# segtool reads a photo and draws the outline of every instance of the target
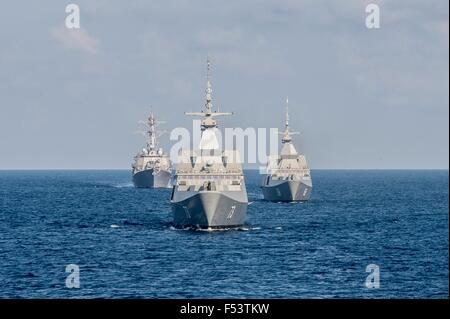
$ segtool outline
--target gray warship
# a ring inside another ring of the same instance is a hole
[[[168,155],[164,153],[162,148],[158,147],[157,140],[156,124],[158,123],[155,119],[153,112],[149,116],[147,124],[148,130],[148,139],[146,147],[134,157],[134,162],[132,165],[132,177],[134,186],[140,188],[166,188],[170,187],[172,172],[171,163]]]
[[[181,150],[176,168],[175,179],[171,197],[171,202],[174,226],[185,227],[206,228],[210,229],[234,227],[244,225],[248,204],[248,200],[243,170],[237,150],[220,150],[219,143],[216,135],[217,129],[216,117],[233,114],[212,111],[212,91],[210,77],[210,63],[208,58],[207,69],[207,82],[205,111],[184,114],[201,117],[201,137],[199,148],[195,150]]]
[[[261,186],[263,194],[265,200],[272,201],[285,201],[289,202],[296,201],[306,201],[310,199],[312,188],[312,181],[310,172],[304,155],[298,154],[294,146],[292,136],[294,134],[298,134],[298,132],[291,132],[289,126],[288,100],[286,100],[286,109],[285,130],[283,134],[282,141],[283,146],[279,155],[269,156],[267,166],[262,179]]]

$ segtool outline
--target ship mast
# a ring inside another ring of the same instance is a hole
[[[231,115],[234,113],[226,112],[222,112],[212,111],[212,95],[211,74],[211,64],[208,56],[207,63],[207,76],[206,89],[205,94],[206,92],[206,98],[205,111],[197,112],[187,112],[184,114],[194,116],[198,116],[202,117],[201,124],[202,135],[206,129],[212,129],[217,127],[217,122],[214,117],[227,115]]]
[[[148,120],[148,139],[147,146],[148,150],[153,150],[155,149],[157,145],[156,134],[156,123],[155,118],[153,112],[152,112],[149,117]]]
[[[212,110],[212,91],[211,78],[210,80],[211,74],[211,64],[208,56],[207,63],[207,72],[206,79],[207,77],[206,89],[205,94],[206,92],[206,102],[205,107],[207,111],[208,114],[211,114]]]
[[[299,134],[299,132],[292,132],[290,131],[289,122],[289,110],[288,105],[289,101],[287,96],[286,100],[286,104],[285,123],[285,130],[283,134],[282,143],[291,143],[292,141],[292,137],[291,135],[295,134]]]

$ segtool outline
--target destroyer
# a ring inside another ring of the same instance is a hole
[[[155,119],[154,115],[152,112],[148,119],[147,126],[148,124],[148,137],[147,146],[139,153],[135,156],[135,160],[132,166],[132,171],[133,183],[135,187],[144,188],[158,188],[162,187],[165,188],[170,187],[171,173],[171,163],[168,155],[163,152],[162,148],[158,147],[157,140],[156,124],[158,123]]]
[[[198,150],[181,150],[176,168],[175,181],[172,193],[171,200],[174,225],[179,226],[190,226],[202,228],[215,228],[241,226],[245,222],[248,200],[244,177],[238,151],[234,150],[220,150],[218,140],[216,136],[217,126],[216,116],[231,115],[232,113],[212,112],[212,104],[210,74],[210,63],[208,59],[207,68],[207,82],[205,111],[185,114],[201,117],[201,138]]]
[[[281,155],[269,156],[268,162],[265,174],[263,176],[261,186],[264,199],[271,201],[305,201],[310,199],[312,187],[312,182],[310,172],[304,155],[298,154],[293,144],[292,135],[299,132],[291,132],[289,126],[288,100],[286,100],[286,111],[285,130],[283,134],[282,143]]]

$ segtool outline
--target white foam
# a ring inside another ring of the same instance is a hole
[[[113,186],[117,188],[127,188],[132,187],[134,186],[132,182],[128,182],[126,183],[122,183],[114,185]]]
[[[187,231],[209,232],[220,232],[237,230],[239,231],[243,231],[256,230],[261,228],[257,227],[251,228],[243,226],[231,227],[226,227],[214,228],[210,227],[208,228],[204,228],[189,226],[182,228],[177,228],[173,226],[168,227],[170,230]]]

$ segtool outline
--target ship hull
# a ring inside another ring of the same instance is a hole
[[[169,171],[162,170],[156,173],[155,173],[153,169],[147,169],[133,174],[133,183],[135,187],[140,188],[166,188],[170,187],[171,175]]]
[[[310,199],[312,188],[311,182],[303,181],[276,181],[272,184],[261,186],[263,194],[265,200],[272,201],[284,201],[288,202],[297,201],[307,201]]]
[[[245,222],[248,203],[246,192],[227,192],[201,191],[199,192],[178,192],[175,199],[171,201],[172,206],[173,220],[174,225],[179,227],[218,228],[234,227],[243,225]]]

